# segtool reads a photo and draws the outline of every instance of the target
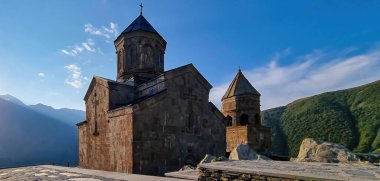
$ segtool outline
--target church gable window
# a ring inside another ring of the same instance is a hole
[[[192,113],[190,113],[187,120],[186,121],[186,129],[188,133],[193,133],[194,127],[194,117]]]
[[[94,130],[93,135],[97,136],[98,135],[99,135],[98,129],[97,114],[97,107],[98,103],[99,103],[97,99],[97,95],[95,91],[93,98],[93,103],[94,119]]]

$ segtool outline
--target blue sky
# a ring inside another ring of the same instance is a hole
[[[192,62],[213,86],[209,99],[219,106],[221,97],[240,66],[246,76],[262,95],[261,103],[263,109],[284,105],[298,98],[359,85],[380,79],[380,1],[363,1],[355,0],[342,2],[333,0],[325,1],[247,1],[243,0],[225,1],[178,0],[174,1],[143,0],[143,14],[168,43],[165,56],[165,69],[168,70]],[[101,0],[82,1],[70,0],[38,0],[34,1],[20,0],[1,1],[0,11],[0,94],[11,94],[30,104],[42,103],[58,108],[66,107],[80,109],[84,109],[83,98],[93,75],[114,79],[116,75],[116,63],[113,39],[122,31],[139,15],[139,5],[141,1]]]

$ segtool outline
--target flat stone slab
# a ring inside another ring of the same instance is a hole
[[[356,180],[360,181],[369,180],[380,180],[380,167],[376,166],[371,166],[353,165],[333,163],[321,163],[278,161],[263,161],[243,160],[238,161],[228,161],[207,163],[199,165],[200,169],[213,170],[219,170],[226,171],[230,173],[245,173],[255,175],[274,177],[286,178],[291,179],[314,180]]]
[[[74,167],[67,167],[47,165],[42,165],[38,166],[34,166],[15,168],[4,169],[0,169],[0,180],[10,181],[21,180],[34,180],[54,181],[58,180],[81,181],[118,181],[123,180],[134,181],[138,181],[142,180],[147,181],[164,181],[185,180],[183,179],[179,179],[163,177],[151,176],[144,175],[130,174],[115,172],[96,170],[86,169]]]
[[[187,170],[185,171],[181,171],[165,173],[166,178],[167,177],[176,178],[192,180],[198,180],[199,176],[199,171],[197,170]]]

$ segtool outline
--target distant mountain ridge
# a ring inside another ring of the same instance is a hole
[[[263,123],[272,127],[272,151],[278,155],[284,155],[296,156],[302,140],[309,137],[343,144],[355,152],[370,153],[380,153],[380,80],[375,82],[354,88],[331,92],[327,92],[322,94],[296,100],[286,106],[266,110],[262,112],[263,119]]]
[[[17,105],[26,106],[22,101],[15,97],[11,95],[7,94],[5,95],[0,95],[0,99],[1,99],[17,104]]]
[[[69,109],[57,109],[41,104],[28,106],[18,99],[10,95],[0,95],[0,168],[36,164],[57,164],[66,165],[69,160],[73,166],[77,163],[78,155],[78,135],[75,123],[85,120],[85,115],[84,111]]]
[[[17,98],[11,95],[7,94],[5,95],[0,95],[0,99],[2,99],[16,104],[22,106],[24,106],[31,109],[61,121],[68,124],[73,125],[82,121],[85,119],[85,112],[81,110],[80,110],[65,108],[56,109],[50,106],[39,103],[34,105],[27,105]]]
[[[75,125],[77,123],[84,121],[85,117],[85,112],[80,110],[70,109],[67,108],[55,109],[53,107],[42,104],[38,104],[34,105],[31,105],[29,106],[31,109],[44,114],[58,120],[60,120],[66,123],[71,125]]]

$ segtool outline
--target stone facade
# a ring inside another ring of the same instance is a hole
[[[86,104],[86,121],[78,124],[79,138],[79,166],[85,168],[141,174],[156,175],[162,175],[166,172],[177,170],[187,163],[194,166],[207,154],[225,156],[226,144],[226,119],[223,115],[213,104],[208,101],[211,86],[192,64],[187,65],[164,72],[164,54],[166,42],[154,29],[141,14],[115,41],[117,60],[117,77],[115,81],[95,76],[92,80],[84,99]]]
[[[269,127],[264,126],[261,124],[260,107],[260,94],[249,82],[244,76],[240,69],[229,87],[227,91],[222,99],[222,113],[227,117],[228,121],[226,132],[227,152],[231,152],[232,149],[236,147],[240,144],[247,144],[251,146],[255,151],[260,152],[266,152],[269,150],[271,142],[271,131]]]

